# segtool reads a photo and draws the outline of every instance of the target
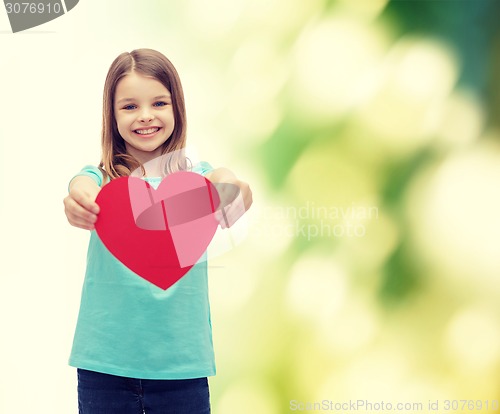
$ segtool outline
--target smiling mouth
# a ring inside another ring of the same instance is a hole
[[[153,134],[159,131],[161,129],[157,127],[152,127],[154,128],[144,129],[140,129],[134,130],[134,132],[140,135],[148,135]]]

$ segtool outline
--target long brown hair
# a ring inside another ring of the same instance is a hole
[[[186,142],[186,116],[183,90],[179,76],[173,64],[160,52],[150,49],[137,49],[130,52],[125,52],[119,55],[110,66],[104,85],[103,99],[102,148],[102,154],[99,166],[105,177],[114,178],[130,175],[132,171],[140,167],[144,176],[145,170],[141,163],[132,156],[127,153],[124,140],[119,133],[115,118],[114,101],[117,84],[124,76],[134,71],[142,75],[154,78],[164,85],[171,93],[175,125],[172,134],[162,146],[162,155],[171,153],[165,166],[165,174],[180,170],[186,169],[186,160],[184,156],[184,149]]]

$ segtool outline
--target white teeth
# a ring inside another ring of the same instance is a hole
[[[160,129],[158,128],[149,128],[151,129],[143,130],[135,130],[136,133],[140,134],[144,134],[144,135],[153,133],[158,131]]]

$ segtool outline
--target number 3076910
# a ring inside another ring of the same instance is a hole
[[[25,2],[21,3],[4,3],[8,14],[41,14],[45,13],[52,14],[50,13],[59,14],[63,13],[62,7],[60,3],[36,3]]]

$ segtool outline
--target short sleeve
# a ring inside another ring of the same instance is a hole
[[[193,166],[192,171],[200,174],[204,176],[208,173],[214,170],[214,169],[209,163],[205,161],[201,161]]]
[[[79,173],[72,177],[68,185],[68,191],[72,180],[78,176],[87,176],[93,179],[100,188],[102,186],[103,178],[102,172],[97,167],[90,165],[86,165],[88,166],[83,167]]]

